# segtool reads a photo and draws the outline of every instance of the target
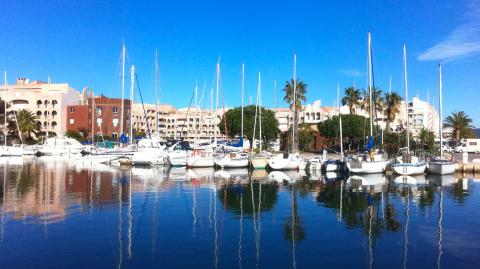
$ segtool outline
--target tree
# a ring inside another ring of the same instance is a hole
[[[40,125],[37,125],[36,122],[37,118],[35,114],[25,109],[17,110],[14,115],[14,119],[9,123],[9,135],[21,137],[20,138],[24,141],[28,143],[34,143],[33,139],[32,134],[35,135],[39,134],[40,130]],[[16,117],[16,122],[15,120]]]
[[[433,132],[425,128],[422,128],[419,133],[418,139],[419,137],[419,139],[423,149],[425,150],[432,151],[434,150],[435,140],[435,136]]]
[[[260,107],[262,116],[262,144],[268,146],[273,141],[277,139],[279,133],[278,122],[273,111],[262,107]],[[225,135],[225,126],[224,122],[226,119],[227,131],[227,135],[230,137],[241,136],[241,107],[237,107],[227,111],[222,117],[220,122],[218,125],[221,133]],[[255,116],[256,106],[252,105],[244,107],[244,135],[253,143],[253,134],[255,122]],[[257,118],[255,130],[255,136],[258,140],[260,122]]]
[[[372,113],[375,113],[375,108],[376,110],[377,111],[381,111],[383,108],[383,103],[382,92],[383,92],[380,88],[376,88],[373,93],[372,100],[374,102],[375,106],[374,110],[372,110]],[[370,95],[369,91],[365,90],[362,90],[362,94],[361,109],[362,109],[369,112],[370,114]]]
[[[294,114],[293,124],[295,133],[298,133],[298,111],[302,109],[302,102],[306,101],[307,86],[309,86],[298,78],[295,82],[295,95],[294,92],[294,80],[292,79],[291,81],[287,81],[283,90],[285,92],[284,101],[289,105],[290,109]],[[299,136],[296,136],[296,141],[292,141],[293,148],[292,146],[293,151],[298,151],[298,140]]]
[[[369,129],[370,124],[365,117],[359,115],[351,114],[342,115],[342,131],[344,140],[351,144],[355,142],[358,143],[364,139],[365,130]],[[322,122],[319,122],[317,126],[320,134],[328,139],[330,144],[334,143],[339,136],[339,116],[335,116]]]
[[[443,124],[444,129],[445,128],[452,128],[452,133],[456,141],[461,139],[459,138],[463,138],[471,135],[473,126],[472,125],[472,119],[463,111],[452,112],[451,116],[447,116]]]
[[[341,99],[342,105],[348,105],[350,114],[354,114],[357,107],[360,106],[361,97],[360,96],[360,90],[356,89],[353,87],[347,87],[349,88],[345,88],[345,96]]]
[[[65,136],[76,139],[76,140],[80,142],[84,142],[85,141],[85,137],[79,132],[75,130],[68,130],[65,132]]]
[[[311,128],[312,127],[305,124],[301,124],[299,134],[298,133],[299,139],[299,146],[301,151],[308,151],[310,147],[310,145],[314,142],[316,131]]]
[[[391,124],[395,119],[396,116],[399,111],[402,99],[400,95],[395,92],[390,92],[392,93],[385,93],[385,108],[386,106],[385,112],[387,120],[386,127],[387,132],[391,132]]]

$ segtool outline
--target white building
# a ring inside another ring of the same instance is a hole
[[[36,80],[32,82],[25,78],[18,78],[15,85],[7,85],[7,91],[0,90],[0,98],[6,101],[10,106],[7,110],[7,114],[13,114],[13,111],[17,111],[21,109],[26,109],[35,114],[37,118],[36,124],[41,126],[41,131],[55,134],[59,136],[63,136],[66,130],[66,117],[65,113],[67,105],[74,105],[79,103],[80,94],[67,83],[48,83]]]

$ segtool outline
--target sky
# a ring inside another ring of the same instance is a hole
[[[297,77],[308,84],[307,103],[320,99],[323,105],[333,105],[337,92],[337,84],[342,88],[354,85],[359,88],[366,88],[367,50],[367,33],[371,31],[372,39],[375,86],[389,91],[389,78],[392,77],[392,89],[404,96],[402,48],[406,42],[409,96],[417,96],[438,106],[438,63],[443,65],[444,117],[454,111],[464,110],[474,121],[474,125],[480,126],[480,114],[476,109],[480,95],[480,0],[439,0],[317,1],[182,1],[120,1],[2,0],[0,21],[0,70],[8,71],[8,82],[13,84],[18,76],[47,81],[49,76],[53,82],[66,82],[79,91],[86,87],[94,89],[95,93],[113,97],[121,97],[120,57],[122,44],[126,45],[128,66],[134,64],[145,103],[155,103],[155,51],[158,51],[160,102],[180,107],[188,107],[196,82],[200,99],[205,84],[204,107],[209,107],[209,91],[214,85],[216,63],[220,58],[221,72],[221,86],[224,98],[220,98],[220,106],[237,106],[241,104],[241,65],[245,63],[245,104],[255,101],[259,71],[262,79],[262,104],[269,107],[285,107],[281,89],[293,75],[293,53],[297,53]],[[273,88],[277,80],[277,99]],[[126,84],[130,83],[128,74]]]

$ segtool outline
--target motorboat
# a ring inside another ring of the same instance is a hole
[[[188,154],[186,166],[190,168],[197,167],[213,167],[215,164],[215,159],[212,151],[204,150],[197,150],[195,149]]]
[[[223,168],[239,168],[248,167],[249,163],[249,157],[248,153],[242,152],[230,152],[232,153],[227,153],[222,156],[219,159],[215,159],[215,165],[220,167]]]
[[[295,170],[299,168],[300,160],[299,156],[298,154],[288,153],[282,153],[284,154],[279,154],[275,156],[268,161],[268,166],[273,170]]]
[[[145,138],[138,141],[137,146],[137,151],[134,152],[131,159],[133,165],[163,165],[165,162],[166,154],[165,150],[166,146],[162,144],[160,140],[154,137],[149,138]]]
[[[65,137],[64,138],[60,137],[52,137],[46,139],[44,144],[39,147],[38,152],[41,155],[59,155],[76,154],[80,154],[84,150],[84,146],[79,142],[73,138]]]

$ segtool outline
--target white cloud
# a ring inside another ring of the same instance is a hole
[[[364,73],[358,70],[352,69],[341,69],[343,70],[338,70],[338,72],[348,76],[355,77],[360,77],[364,75]]]
[[[467,22],[459,26],[443,40],[419,55],[417,59],[420,61],[450,61],[474,56],[480,54],[480,0],[473,0],[467,3],[468,9],[466,14]]]

